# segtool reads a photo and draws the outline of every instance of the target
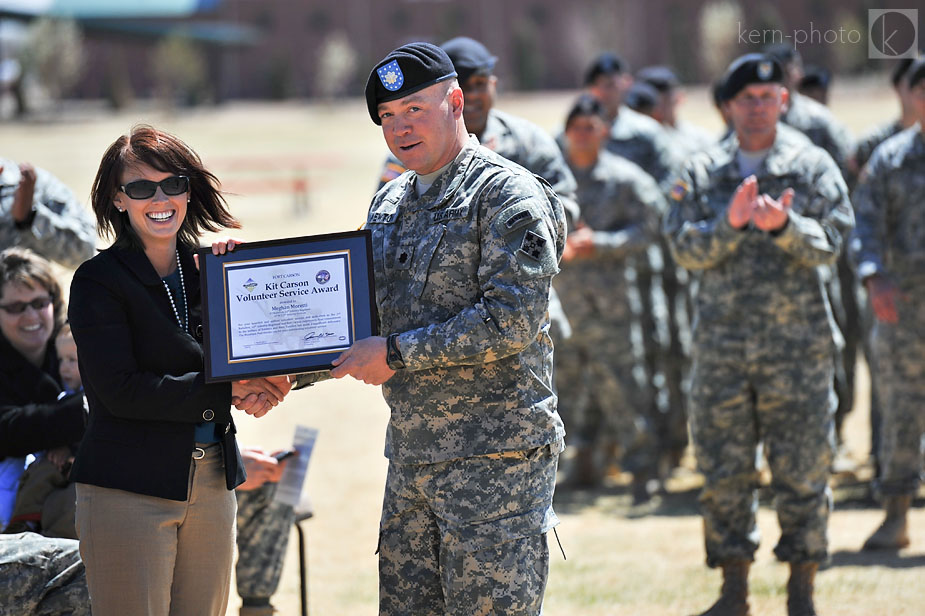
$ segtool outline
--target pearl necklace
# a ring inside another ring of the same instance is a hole
[[[166,281],[162,279],[162,281],[178,324],[185,332],[188,331],[188,307],[182,268],[179,255],[177,251],[177,261],[181,291],[183,296],[184,310],[184,318],[182,321],[177,309],[173,295]]]

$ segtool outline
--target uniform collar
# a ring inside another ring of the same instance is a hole
[[[414,183],[417,173],[408,174],[402,189],[403,200],[403,208],[412,211],[423,209],[436,209],[442,207],[455,193],[461,185],[466,175],[465,171],[471,163],[477,150],[480,146],[477,138],[470,134],[468,140],[453,162],[434,182],[430,187],[420,198],[416,198]]]
[[[759,179],[764,176],[777,177],[789,173],[792,168],[791,163],[795,157],[806,144],[798,144],[785,136],[787,135],[778,129],[773,142],[757,172]],[[735,180],[742,180],[736,155],[740,149],[738,138],[734,132],[720,144],[720,150],[724,155],[717,158],[716,172],[726,179]]]

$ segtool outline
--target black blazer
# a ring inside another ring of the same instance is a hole
[[[7,457],[17,457],[79,441],[84,433],[85,413],[82,394],[74,394],[58,401],[58,396],[62,390],[58,369],[58,360],[53,340],[48,343],[44,365],[40,368],[30,363],[0,334],[0,459]]]
[[[194,427],[197,422],[214,421],[223,437],[222,442],[227,488],[232,489],[245,480],[244,466],[237,447],[230,407],[231,390],[230,383],[205,384],[204,377],[199,276],[189,249],[178,245],[190,313],[190,328],[195,337],[179,328],[163,283],[143,251],[113,246],[79,266],[72,280],[68,316],[78,351],[79,367],[90,411],[88,426],[71,471],[72,481],[181,501],[187,500],[189,471],[194,444]]]

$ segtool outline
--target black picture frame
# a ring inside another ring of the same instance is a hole
[[[378,334],[378,326],[370,231],[355,231],[243,243],[223,255],[213,255],[210,247],[199,248],[206,381],[211,383],[275,375],[321,371],[331,369],[333,359],[357,340]],[[334,306],[334,312],[319,314],[320,310]]]

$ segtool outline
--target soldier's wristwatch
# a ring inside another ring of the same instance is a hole
[[[393,370],[405,369],[405,364],[397,344],[398,333],[392,333],[387,338],[387,365]]]

